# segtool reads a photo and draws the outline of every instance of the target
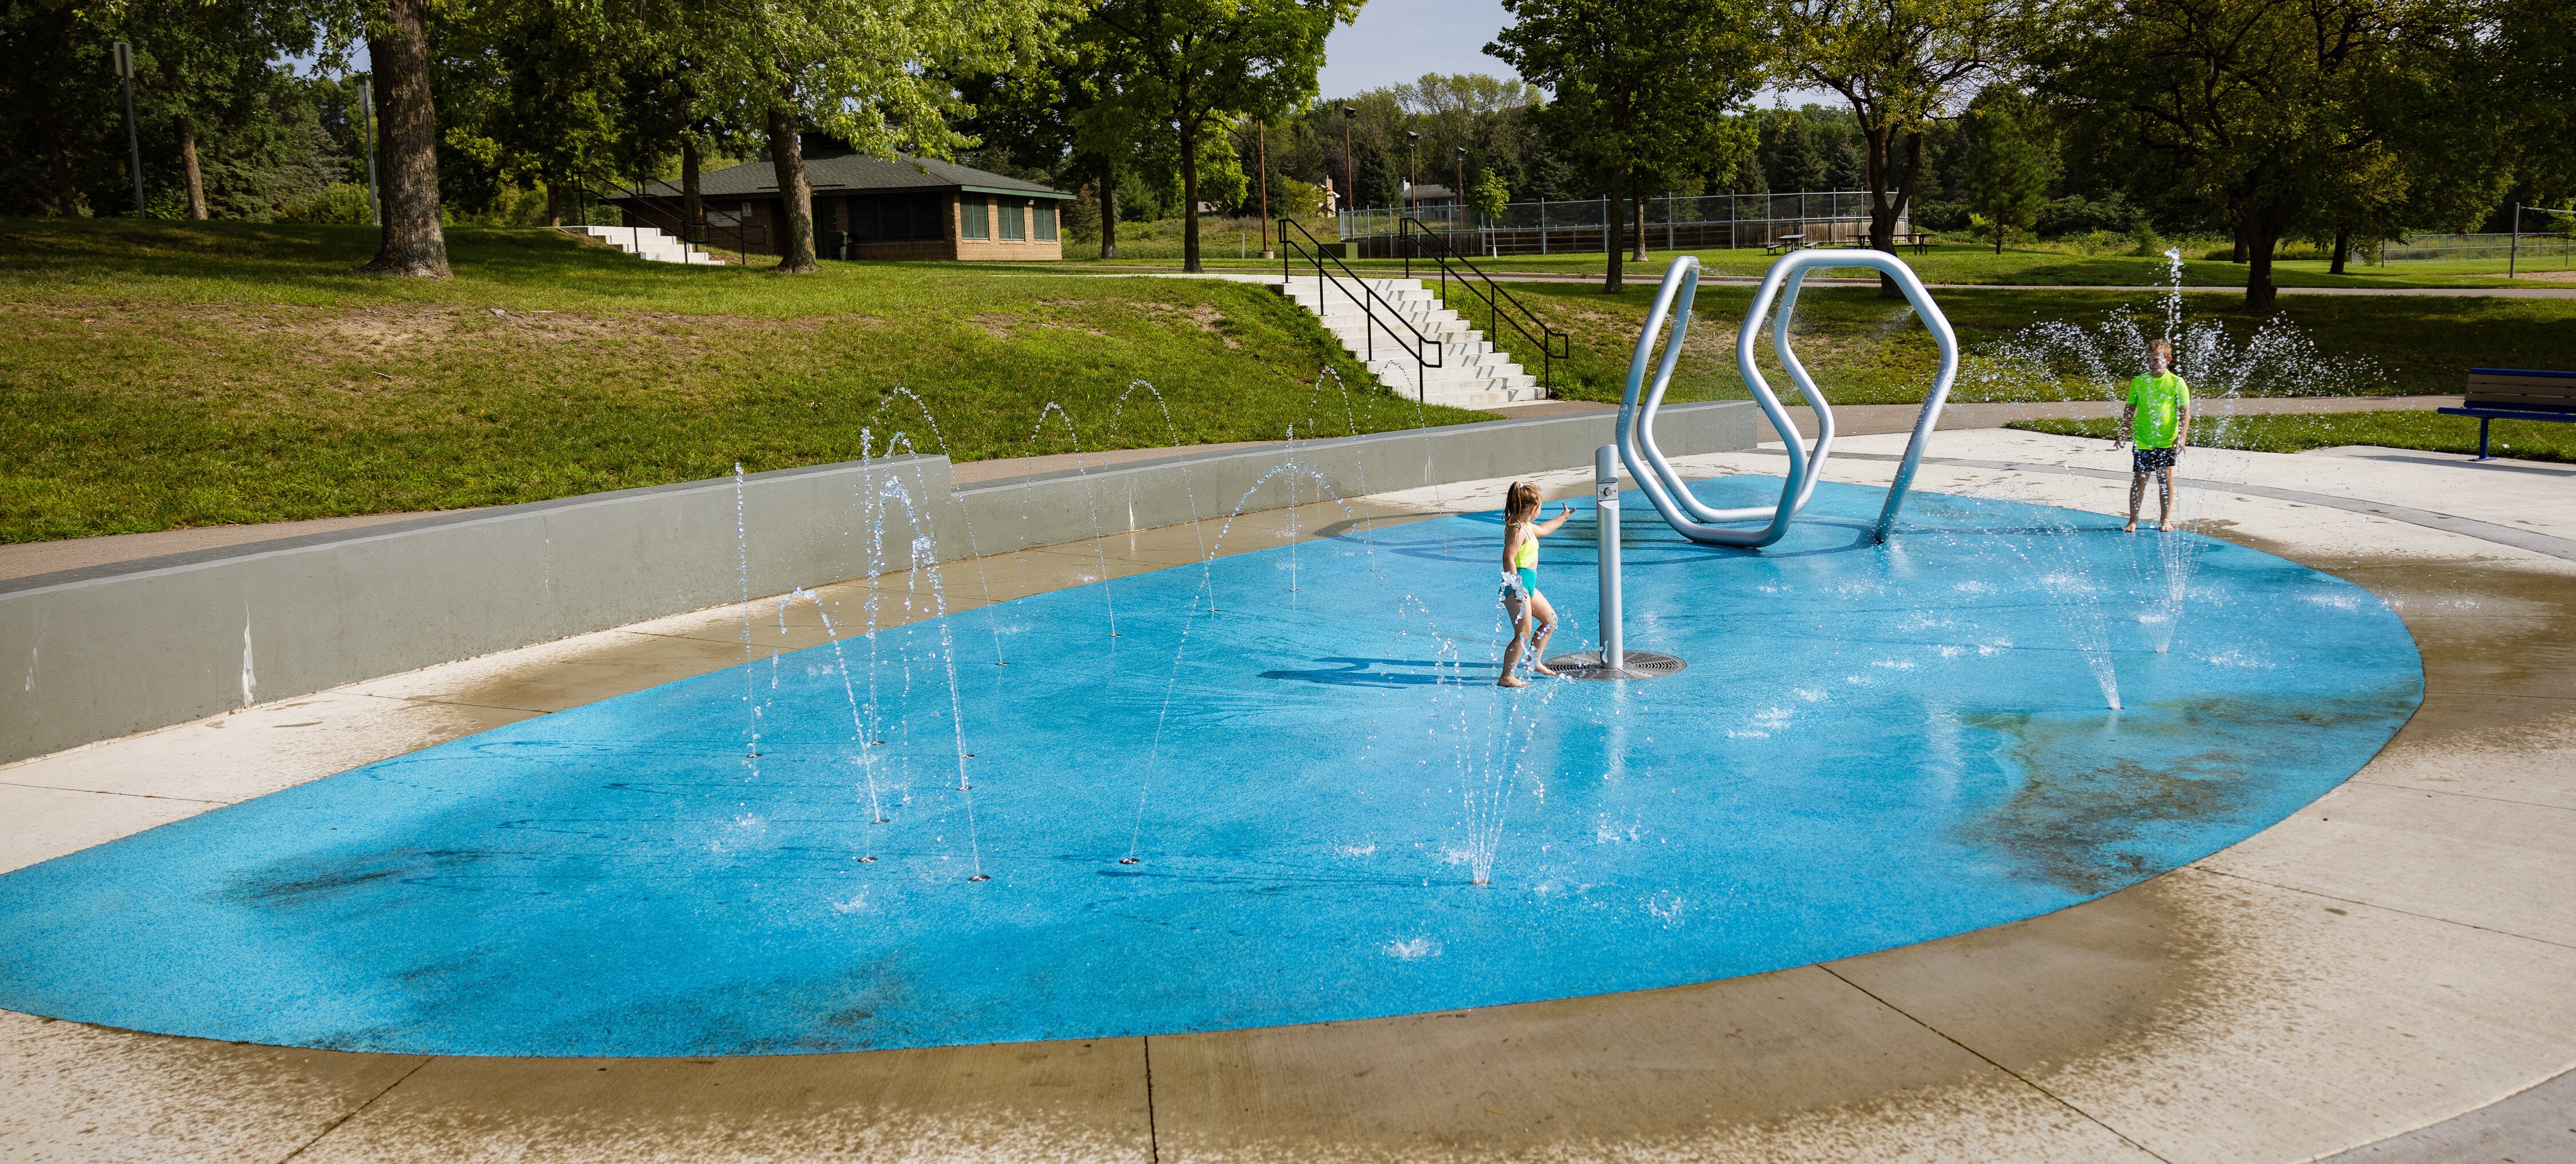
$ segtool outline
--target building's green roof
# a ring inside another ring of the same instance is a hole
[[[1046,186],[952,163],[901,155],[888,159],[847,152],[818,157],[809,155],[805,162],[807,180],[816,196],[862,192],[946,191],[963,190],[1040,198],[1070,199],[1075,196]],[[773,164],[759,160],[701,173],[701,196],[707,198],[775,197],[778,190]],[[640,192],[652,198],[677,199],[682,193],[676,180],[647,183]]]

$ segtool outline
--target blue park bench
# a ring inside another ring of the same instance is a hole
[[[2438,408],[2440,414],[2474,417],[2480,420],[2479,461],[2489,460],[2489,427],[2497,419],[2576,422],[2576,372],[2478,368],[2471,368],[2462,406]]]

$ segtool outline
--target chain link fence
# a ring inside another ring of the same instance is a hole
[[[1670,196],[1646,200],[1643,233],[1648,247],[1664,250],[1804,246],[1857,243],[1867,238],[1871,197],[1866,191],[1824,191],[1779,194]],[[1610,203],[1603,199],[1508,203],[1500,216],[1488,217],[1452,202],[1416,206],[1408,213],[1433,232],[1444,236],[1456,252],[1481,256],[1606,252],[1610,233]],[[1342,210],[1338,223],[1350,257],[1393,257],[1401,253],[1403,207]],[[1911,233],[1911,223],[1900,217],[1897,233]]]

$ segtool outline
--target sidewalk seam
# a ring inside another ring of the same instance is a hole
[[[2082,1108],[1902,1008],[1842,975],[1831,964],[1819,962],[1816,967],[1867,997],[1977,1058],[1996,1070],[2028,1087],[2069,1111],[2094,1124],[2150,1158],[2170,1164],[2169,1160]]]
[[[332,1122],[304,1144],[280,1159],[280,1164],[292,1161],[384,1096],[434,1060],[435,1056],[425,1056],[409,1070],[362,1103],[354,1107]]]

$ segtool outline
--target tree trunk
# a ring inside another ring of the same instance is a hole
[[[816,257],[810,186],[803,163],[794,114],[785,102],[787,95],[782,91],[780,101],[768,110],[767,136],[780,198],[780,221],[785,237],[779,240],[781,260],[778,270],[788,274],[817,273],[820,269]]]
[[[2244,217],[2240,216],[2233,233],[2233,240],[2231,262],[2236,263],[2248,262],[2247,230]]]
[[[450,273],[441,224],[436,149],[437,135],[425,25],[428,0],[388,0],[385,20],[370,23],[368,42],[378,103],[379,151],[382,162],[383,223],[379,253],[361,270],[407,277],[444,278]]]
[[[562,223],[562,200],[560,186],[549,180],[546,184],[546,217],[548,227],[560,227]]]
[[[684,135],[682,146],[682,236],[685,241],[705,242],[702,228],[705,223],[701,184],[701,166],[697,134],[691,130]]]
[[[1634,206],[1634,218],[1633,259],[1642,264],[1647,260],[1646,217],[1648,197],[1642,189],[1632,195]]]
[[[184,172],[187,197],[187,216],[190,220],[205,221],[209,216],[204,193],[202,174],[192,119],[182,116],[177,119],[177,129]]]
[[[1895,228],[1912,195],[1922,161],[1920,133],[1908,135],[1908,158],[1900,167],[1896,158],[1896,136],[1893,127],[1884,127],[1866,136],[1865,168],[1871,196],[1868,241],[1870,249],[1892,254],[1895,249]],[[1904,294],[1892,274],[1880,273],[1880,298],[1902,299]]]
[[[1624,291],[1625,228],[1627,216],[1625,212],[1628,173],[1625,166],[1614,165],[1611,169],[1609,195],[1606,205],[1607,228],[1609,232],[1606,248],[1608,259],[1603,290],[1605,294],[1618,294]]]
[[[1117,234],[1118,212],[1116,193],[1117,178],[1114,164],[1104,163],[1100,176],[1100,195],[1099,202],[1102,214],[1100,256],[1104,260],[1117,259]]]
[[[51,101],[38,101],[35,111],[38,135],[47,163],[47,195],[48,213],[58,217],[77,217],[80,203],[63,137],[60,119]]]
[[[1198,160],[1195,149],[1196,126],[1183,122],[1181,137],[1181,158],[1184,187],[1184,273],[1202,272],[1200,253],[1200,235],[1198,210],[1199,188]]]
[[[2330,273],[2337,275],[2345,274],[2351,241],[2351,231],[2349,225],[2339,224],[2336,230]]]
[[[2273,280],[2273,252],[2279,236],[2279,227],[2266,215],[2256,211],[2248,213],[2240,228],[2239,237],[2248,254],[2249,272],[2246,293],[2246,306],[2251,311],[2268,312],[2274,309],[2278,291]]]

